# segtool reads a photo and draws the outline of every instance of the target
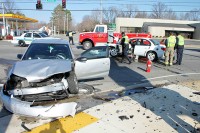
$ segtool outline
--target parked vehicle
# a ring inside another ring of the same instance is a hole
[[[157,41],[153,39],[149,38],[142,38],[138,37],[140,38],[130,38],[129,42],[133,49],[133,54],[139,56],[146,57],[151,60],[153,61],[157,61],[155,60],[160,59],[164,57],[164,53],[166,49],[165,45],[162,45]],[[120,45],[120,41],[116,44],[118,44],[116,48],[116,50],[118,53],[119,55],[122,51],[122,46]]]
[[[111,50],[115,48],[117,42],[121,37],[121,33],[117,33],[112,30],[108,30],[107,25],[96,25],[93,31],[94,32],[86,32],[80,33],[79,37],[79,41],[80,45],[83,45],[83,49],[85,49],[85,50],[95,46],[103,45],[107,45],[108,44],[111,49]],[[130,38],[136,37],[140,37],[151,38],[151,34],[147,33],[126,33],[126,35]]]
[[[96,47],[89,49],[81,54],[81,56],[75,59],[69,44],[68,41],[60,39],[39,39],[33,41],[28,48],[24,54],[18,54],[18,58],[22,60],[15,63],[10,71],[7,81],[3,88],[3,94],[7,96],[16,98],[23,101],[27,101],[31,102],[36,101],[51,100],[62,99],[68,97],[68,93],[75,94],[79,93],[79,89],[77,85],[77,80],[85,79],[100,78],[108,76],[110,68],[110,63],[108,47],[106,46],[102,46]]]
[[[12,43],[16,46],[24,46],[29,45],[32,41],[36,39],[41,39],[42,38],[49,39],[53,37],[49,37],[45,34],[41,32],[25,32],[27,33],[23,33],[21,36],[17,37],[14,37],[12,41],[10,42]]]

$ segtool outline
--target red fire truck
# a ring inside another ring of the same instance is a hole
[[[121,37],[121,33],[117,33],[112,30],[108,30],[107,25],[96,25],[93,32],[86,32],[80,33],[79,37],[79,41],[80,45],[83,45],[83,47],[85,50],[98,45],[107,45],[111,47],[111,48],[114,47],[115,49],[115,46],[118,41]],[[147,33],[126,33],[126,34],[129,38],[140,37],[151,38],[151,34]]]

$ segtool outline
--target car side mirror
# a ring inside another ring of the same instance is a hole
[[[17,58],[20,59],[22,58],[23,54],[17,54]]]
[[[87,58],[85,57],[80,57],[76,59],[79,60],[77,61],[83,62],[87,61]]]

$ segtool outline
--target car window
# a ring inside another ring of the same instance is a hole
[[[143,44],[141,45],[145,45],[150,46],[151,44],[151,42],[149,40],[143,39]]]
[[[41,36],[44,37],[48,37],[46,34],[42,33],[37,33]]]
[[[26,60],[39,59],[70,59],[70,60],[72,59],[72,55],[70,49],[68,45],[60,44],[31,44],[27,51],[26,52],[22,60]]]
[[[102,47],[100,46],[98,47],[94,47],[88,50],[81,54],[81,57],[86,57],[88,59],[92,59],[103,58],[107,58],[108,56],[108,52],[107,54],[108,50],[107,52],[107,47],[103,46]]]
[[[155,45],[159,45],[160,43],[158,41],[151,39],[150,39],[153,43]]]
[[[26,37],[31,37],[32,33],[27,33],[23,36]]]
[[[97,27],[95,31],[96,32],[104,32],[104,27]]]
[[[41,36],[36,33],[33,33],[33,37],[36,38],[41,38]]]
[[[136,45],[137,40],[135,39],[131,39],[130,42],[131,45]]]
[[[138,39],[137,41],[137,45],[146,46],[150,46],[151,44],[151,42],[149,40],[145,39]]]

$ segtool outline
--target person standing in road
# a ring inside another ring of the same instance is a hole
[[[123,54],[122,52],[122,58],[121,63],[123,63],[125,57],[129,62],[130,65],[132,63],[131,60],[128,55],[129,45],[129,39],[127,35],[126,36],[125,32],[120,33],[122,34],[121,44],[122,46],[122,50]]]
[[[71,31],[69,31],[69,44],[72,40],[72,45],[74,45],[73,36],[73,32]]]
[[[170,36],[166,39],[165,43],[166,47],[165,56],[165,65],[167,66],[168,65],[172,66],[173,64],[174,50],[174,49],[176,42],[176,38],[173,33],[170,33]]]
[[[176,61],[175,65],[181,65],[182,61],[184,46],[184,38],[179,32],[177,38],[176,43],[176,47],[177,51],[176,49],[177,55],[177,63]]]

